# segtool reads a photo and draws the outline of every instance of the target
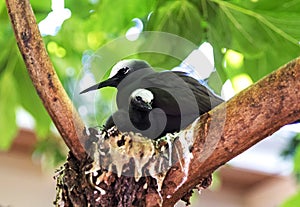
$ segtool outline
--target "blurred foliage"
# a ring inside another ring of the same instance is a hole
[[[294,149],[294,157],[293,155],[294,161],[294,172],[298,180],[299,183],[300,181],[300,134],[298,134],[293,138],[292,143],[295,143],[294,147],[295,151]],[[291,147],[292,148],[293,150],[293,147]]]
[[[287,147],[283,150],[282,155],[283,157],[288,159],[292,158],[294,163],[294,173],[296,177],[298,182],[300,182],[300,132],[293,137],[292,138]]]
[[[52,136],[48,136],[48,137],[38,141],[36,145],[35,149],[33,153],[33,159],[36,160],[41,161],[42,166],[47,169],[48,168],[52,168],[57,166],[66,160],[66,156],[68,151],[66,146],[63,142],[61,138],[56,136],[52,134]]]
[[[296,178],[298,183],[300,182],[300,133],[298,133],[292,138],[289,144],[286,148],[282,153],[282,156],[286,158],[291,158],[293,159],[294,169],[294,174]],[[295,195],[291,197],[282,204],[281,207],[292,207],[299,206],[300,204],[300,191],[298,191]]]
[[[279,206],[282,207],[295,207],[299,206],[300,202],[300,191],[287,200],[281,205]]]
[[[298,147],[300,144],[300,134],[296,134],[291,140],[289,143],[289,145],[283,150],[282,155],[285,158],[291,158],[295,157],[295,155],[298,149]]]
[[[15,108],[17,107],[18,100],[16,87],[14,81],[12,74],[11,70],[10,72],[5,72],[0,78],[0,96],[3,97],[7,97],[1,101],[0,102],[0,111],[1,115],[0,124],[0,131],[2,132],[1,136],[0,148],[7,149],[10,145],[11,142],[13,138],[16,135],[17,129],[15,112]]]
[[[95,52],[109,42],[125,35],[127,31],[135,25],[134,18],[138,18],[143,24],[143,31],[156,31],[167,32],[185,38],[197,47],[206,41],[213,45],[215,64],[219,77],[223,83],[230,78],[236,92],[242,89],[239,85],[241,78],[249,84],[256,81],[285,63],[300,55],[300,0],[283,0],[279,1],[267,0],[189,0],[178,1],[164,0],[95,0],[83,1],[67,0],[64,6],[72,12],[71,17],[65,21],[55,36],[44,36],[44,42],[60,78],[68,93],[77,108],[87,104],[83,98],[76,98],[78,81],[86,72],[91,72],[90,66],[96,69],[95,79],[107,77],[111,65],[117,61],[120,55],[126,53],[127,48],[112,44],[101,56]],[[2,48],[0,55],[0,129],[1,133],[0,144],[0,150],[8,149],[18,129],[16,122],[16,109],[22,107],[33,116],[35,123],[35,129],[39,138],[38,145],[34,155],[52,157],[51,162],[56,163],[64,158],[64,151],[53,137],[51,130],[51,121],[33,87],[22,59],[19,53],[5,7],[5,1],[0,1],[0,44]],[[149,53],[135,54],[145,49],[143,44],[131,45],[127,57],[137,57],[145,59],[154,66],[170,69],[182,61],[167,54],[179,50],[184,56],[190,53],[192,48],[183,46],[166,38],[164,43],[166,54]],[[112,94],[114,90],[108,88],[100,92],[101,102],[94,103],[94,98],[90,99],[89,113],[97,112],[97,117],[88,117],[87,123],[100,123],[92,125],[100,126],[105,118],[109,116],[113,107],[112,100]],[[46,18],[51,11],[51,1],[30,0],[38,22]],[[291,144],[289,150],[295,161],[295,173],[300,175],[300,151],[298,135]],[[298,206],[300,195],[297,195],[282,206]],[[144,40],[153,46],[157,45],[156,39],[144,36]]]
[[[108,75],[103,62],[107,61],[108,70],[114,60],[118,60],[118,55],[127,50],[121,46],[110,46],[110,54],[99,57],[94,55],[97,50],[116,38],[123,37],[135,24],[132,20],[137,17],[143,24],[143,31],[156,31],[167,32],[185,38],[197,47],[204,42],[209,42],[213,47],[216,68],[223,83],[229,78],[232,82],[234,88],[240,89],[234,80],[243,77],[251,84],[276,69],[283,64],[300,55],[299,41],[300,37],[300,0],[284,0],[280,1],[266,0],[226,0],[191,0],[181,1],[159,0],[95,0],[83,1],[67,0],[64,6],[71,11],[72,16],[63,23],[58,33],[54,36],[44,36],[45,45],[69,96],[74,100],[74,104],[79,108],[86,101],[81,98],[72,98],[77,94],[76,87],[83,72],[90,71],[89,67],[95,67],[103,79]],[[8,149],[17,131],[16,118],[16,108],[21,107],[30,113],[35,120],[35,128],[40,140],[45,140],[51,133],[51,121],[33,87],[18,51],[13,33],[7,14],[4,1],[0,1],[0,42],[2,49],[0,56],[0,110],[1,114],[0,123],[1,138],[0,149]],[[101,102],[91,107],[99,113],[99,117],[90,117],[88,123],[103,123],[103,119],[110,115],[112,98],[112,89],[106,89],[100,92]],[[169,69],[179,64],[180,60],[165,54],[146,54],[135,55],[145,59],[153,65]],[[30,0],[38,22],[46,18],[51,11],[51,1]],[[166,40],[167,52],[180,51],[184,54],[189,54],[191,48],[185,48],[173,42]],[[135,57],[134,51],[139,51],[144,45],[133,45],[127,57]],[[238,54],[239,60],[238,65],[230,58],[232,54]],[[155,39],[148,39],[144,36],[144,41],[156,44]],[[101,65],[97,64],[97,60],[103,58]],[[89,61],[94,58],[93,66]],[[42,151],[48,147],[41,147]]]

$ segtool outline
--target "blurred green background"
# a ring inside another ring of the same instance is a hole
[[[72,0],[62,1],[51,4],[51,0],[30,0],[42,33],[47,50],[59,76],[67,92],[72,99],[74,95],[76,86],[89,64],[88,60],[104,45],[120,37],[124,37],[130,28],[140,31],[159,31],[171,33],[184,38],[199,46],[205,42],[210,43],[213,49],[215,66],[222,84],[230,80],[233,90],[237,93],[245,87],[263,77],[284,64],[300,55],[300,0],[283,0],[279,1],[267,0],[189,0],[183,1],[147,0],[94,0],[78,1]],[[18,50],[6,9],[5,2],[0,1],[0,44],[2,48],[0,55],[0,133],[0,150],[8,150],[20,126],[18,116],[22,115],[31,117],[28,122],[32,122],[39,140],[35,153],[48,155],[54,164],[64,159],[65,153],[62,144],[53,139],[56,135],[52,122],[42,105],[32,85],[20,54]],[[137,57],[145,59],[152,65],[161,68],[170,69],[180,64],[180,60],[161,54],[146,54],[132,55],[128,54],[128,57]],[[101,92],[101,101],[96,108],[100,122],[110,114],[109,105],[112,101],[111,95],[112,91],[108,90]],[[295,173],[300,175],[300,157],[299,136],[296,136],[285,154],[290,155],[295,159]],[[295,200],[300,204],[300,194],[283,206],[292,206]],[[80,107],[83,102],[82,98],[73,98],[76,107]],[[176,50],[180,51],[191,52],[185,48],[169,48],[170,52]],[[221,88],[211,84],[218,94]],[[47,23],[51,17],[53,21],[52,25]],[[102,78],[109,75],[105,73]],[[114,48],[118,50],[123,48]]]

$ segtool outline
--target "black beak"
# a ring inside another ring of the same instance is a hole
[[[80,94],[81,94],[91,91],[96,90],[101,88],[110,86],[111,87],[117,87],[118,83],[118,79],[116,77],[112,77],[102,82],[96,84],[80,92]]]
[[[151,111],[152,109],[152,105],[149,103],[147,103],[143,101],[139,101],[138,103],[135,103],[137,108],[140,110],[145,111]]]
[[[150,103],[144,103],[143,105],[144,109],[148,110],[148,111],[152,110],[152,107]]]

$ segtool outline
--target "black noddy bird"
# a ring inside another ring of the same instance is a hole
[[[207,112],[224,101],[209,89],[202,85],[195,79],[180,71],[171,71],[155,72],[151,66],[146,61],[133,59],[134,60],[123,60],[117,63],[112,69],[109,79],[94,85],[82,91],[81,94],[108,86],[118,88],[117,101],[118,111],[109,119],[121,120],[125,112],[127,118],[123,121],[132,121],[130,125],[136,127],[145,136],[144,132],[149,127],[149,123],[153,125],[157,121],[158,128],[161,133],[157,132],[149,138],[155,139],[166,134],[179,131],[189,125],[202,114]],[[151,104],[147,104],[151,107],[150,111],[144,114],[137,113],[144,106],[133,102],[134,98],[143,99],[151,93],[153,97]],[[116,124],[117,128],[123,128],[123,131],[134,131],[131,126],[126,129],[127,124],[118,123],[124,127],[119,127],[117,123],[107,120],[107,127],[112,123]],[[145,119],[136,117],[142,115]],[[142,91],[136,92],[137,89],[142,89]],[[150,117],[150,123],[146,120]],[[141,124],[137,125],[136,123],[144,123],[145,125]],[[159,126],[166,127],[163,129]]]

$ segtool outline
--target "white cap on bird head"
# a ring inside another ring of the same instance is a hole
[[[141,97],[144,102],[147,103],[152,103],[152,102],[154,98],[154,97],[151,91],[150,91],[146,89],[135,89],[137,90],[133,91],[130,97],[130,98]]]
[[[123,75],[129,73],[131,73],[142,69],[146,69],[148,70],[143,70],[145,74],[149,73],[154,72],[151,67],[146,61],[137,59],[129,59],[125,60],[122,60],[115,64],[112,68],[109,78],[111,78],[115,76],[121,69],[127,69],[124,71],[122,71]],[[139,74],[141,74],[140,72]]]
[[[129,63],[133,60],[128,59],[130,60],[122,60],[117,63],[113,66],[111,71],[109,77],[110,78],[116,75],[120,69],[125,68],[123,67],[128,67]]]

